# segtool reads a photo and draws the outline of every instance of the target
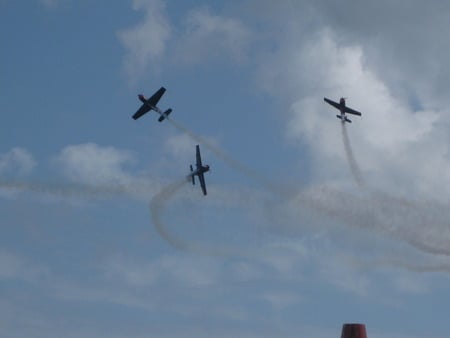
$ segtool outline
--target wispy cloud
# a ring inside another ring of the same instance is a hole
[[[118,37],[127,52],[124,64],[125,70],[131,81],[139,79],[141,73],[145,71],[153,64],[153,71],[167,65],[161,62],[168,59],[172,62],[190,65],[200,62],[226,61],[230,58],[235,62],[240,63],[248,59],[251,48],[253,32],[239,18],[223,16],[212,12],[205,7],[196,8],[190,11],[184,16],[179,25],[170,22],[165,12],[166,3],[162,0],[134,0],[133,9],[137,11],[145,11],[145,17],[143,21],[133,27],[118,31]],[[172,31],[180,32],[175,36]],[[169,57],[169,45],[171,49]]]
[[[16,147],[5,153],[0,155],[0,173],[10,173],[12,172],[22,174],[26,174],[30,172],[36,166],[36,162],[33,157],[31,153],[25,149],[18,147]]]
[[[125,48],[127,52],[124,65],[125,71],[131,80],[135,81],[140,78],[140,74],[144,73],[152,63],[157,61],[163,58],[166,48],[166,44],[171,35],[172,28],[168,19],[165,13],[165,2],[162,0],[133,0],[133,9],[136,11],[145,11],[145,16],[142,22],[131,28],[125,29],[118,32],[118,37]]]
[[[48,277],[49,273],[48,268],[34,264],[28,260],[28,259],[0,248],[0,280],[19,280],[23,282],[34,283],[44,280]]]
[[[158,258],[152,261],[144,261],[136,262],[133,257],[119,256],[111,257],[103,267],[106,277],[120,281],[131,287],[148,287],[163,283],[179,284],[192,287],[200,287],[214,284],[219,281],[220,271],[214,260],[206,257],[181,257],[173,255],[166,255]]]
[[[86,143],[84,144],[74,145],[65,147],[57,157],[56,162],[60,164],[66,176],[76,181],[91,184],[121,183],[129,181],[130,177],[123,168],[134,161],[133,155],[128,151],[120,150],[110,146],[103,147],[93,143]]]
[[[231,17],[227,17],[213,14],[205,8],[200,8],[191,11],[186,17],[184,32],[177,40],[177,58],[183,62],[188,63],[193,63],[205,60],[210,61],[216,59],[223,61],[224,57],[231,57],[236,61],[241,61],[245,59],[250,49],[251,39],[252,35],[251,30],[247,28],[245,24],[237,18]]]

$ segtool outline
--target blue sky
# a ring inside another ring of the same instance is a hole
[[[449,4],[439,1],[430,3],[391,1],[345,1],[335,4],[324,1],[192,1],[136,0],[132,1],[0,0],[0,52],[2,129],[0,136],[0,336],[5,337],[338,337],[343,322],[365,322],[369,338],[448,337],[448,275],[450,271],[449,155],[448,94],[450,74],[447,65],[450,44],[441,34],[448,29]],[[160,103],[161,109],[173,108],[172,119],[158,124],[155,112],[135,121],[130,117],[139,107],[138,93],[149,96],[161,86],[168,88]],[[195,156],[195,144],[200,143],[204,162],[212,166],[206,176],[209,196],[183,181]],[[349,105],[364,113],[344,128],[334,116],[338,112],[323,102],[324,96],[337,100],[344,95]]]

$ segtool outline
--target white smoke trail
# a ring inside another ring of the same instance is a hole
[[[171,245],[175,248],[184,251],[192,251],[191,245],[188,243],[172,235],[167,231],[165,226],[161,218],[161,215],[165,208],[166,202],[176,194],[188,181],[184,178],[184,179],[174,182],[170,184],[165,187],[157,194],[153,197],[149,205],[151,214],[152,220],[160,236],[164,239]]]
[[[261,175],[256,171],[248,167],[235,159],[231,156],[226,153],[221,149],[204,138],[198,135],[180,123],[168,117],[167,120],[175,127],[188,135],[194,140],[200,143],[206,147],[211,151],[217,156],[223,160],[234,169],[240,172],[250,178],[256,180],[260,184],[273,193],[279,196],[283,197],[287,197],[287,192],[282,189],[278,186]]]
[[[14,193],[17,192],[29,192],[58,197],[68,198],[105,197],[111,197],[120,195],[129,194],[131,190],[130,186],[122,185],[118,185],[98,186],[78,184],[59,183],[53,182],[48,183],[40,182],[36,182],[0,181],[0,189]]]
[[[6,197],[13,197],[25,193],[34,194],[45,197],[67,199],[77,199],[81,200],[90,199],[101,199],[121,197],[126,197],[141,201],[148,201],[149,199],[157,189],[159,184],[155,181],[145,177],[136,177],[132,178],[116,180],[111,182],[93,183],[76,183],[49,181],[19,181],[0,179],[0,191]]]
[[[390,238],[395,238],[407,243],[421,252],[429,254],[450,256],[450,232],[444,231],[444,229],[450,228],[450,214],[444,208],[430,202],[416,201],[396,197],[371,190],[364,190],[362,195],[353,195],[323,187],[317,187],[309,191],[301,191],[294,201],[300,204],[318,212],[318,214],[354,227],[378,232]],[[175,127],[186,133],[195,140],[204,145],[237,170],[256,180],[272,192],[284,197],[288,195],[263,178],[257,173],[238,162],[226,154],[220,149],[175,121],[170,120]],[[345,124],[342,124],[342,135],[345,152],[353,178],[360,188],[365,188],[365,183],[352,150]]]
[[[409,271],[421,273],[438,272],[450,273],[450,263],[436,263],[432,262],[428,263],[422,263],[420,264],[403,261],[397,258],[392,258],[373,262],[366,262],[372,266],[380,265],[378,266],[392,266],[402,268]]]
[[[208,256],[225,257],[233,256],[246,257],[256,257],[250,251],[229,247],[214,245],[214,246],[182,239],[173,235],[167,230],[167,226],[162,219],[162,214],[165,210],[166,204],[171,198],[173,198],[188,181],[185,177],[166,186],[157,194],[153,197],[149,205],[152,221],[161,237],[170,245],[176,249],[184,251]]]
[[[434,201],[414,200],[392,196],[384,193],[373,191],[364,191],[358,194],[352,194],[326,187],[316,187],[301,192],[294,201],[298,204],[316,211],[318,214],[351,227],[379,233],[389,238],[396,239],[408,244],[412,247],[423,253],[441,256],[450,256],[450,211],[447,206]]]
[[[385,257],[370,259],[364,259],[356,256],[346,257],[348,262],[358,269],[362,269],[382,267],[391,267],[400,268],[412,272],[422,273],[441,272],[450,274],[450,262],[448,258],[442,259],[436,259],[436,257],[424,256],[426,257],[402,257],[402,252],[391,252],[383,256]]]
[[[353,204],[348,204],[348,199],[344,198],[339,202],[341,210],[345,210],[343,216],[349,224],[353,224],[370,229],[376,229],[389,236],[404,241],[422,252],[430,254],[450,256],[450,234],[443,230],[450,227],[450,216],[445,206],[439,206],[436,202],[418,201],[402,198],[396,198],[389,194],[368,190],[368,195],[358,199],[359,201],[354,200]],[[341,123],[344,147],[353,178],[360,188],[364,188],[365,184],[361,172],[353,154],[345,123]],[[338,209],[332,211],[328,208],[327,212],[336,216]],[[359,209],[354,209],[357,204]]]
[[[343,142],[348,163],[349,163],[350,169],[353,177],[358,186],[362,188],[365,185],[362,176],[361,172],[357,163],[354,157],[352,149],[350,143],[346,127],[346,123],[342,121],[341,124],[341,128],[343,140]]]

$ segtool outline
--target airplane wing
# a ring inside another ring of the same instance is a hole
[[[150,106],[156,107],[157,104],[166,90],[163,86],[158,91],[153,94],[138,110],[132,117],[135,121],[136,120],[146,113],[151,110]]]
[[[324,98],[324,101],[333,106],[337,109],[340,110],[340,106],[341,107],[339,103],[338,105],[338,103],[326,98]]]
[[[160,89],[147,100],[147,103],[152,106],[156,106],[159,101],[164,93],[165,93],[166,89],[163,87],[160,88]]]
[[[363,115],[358,111],[354,110],[348,107],[345,107],[345,112],[348,113],[360,116]]]
[[[196,164],[197,168],[201,168],[202,164],[202,162],[201,158],[199,145],[196,145]]]
[[[207,194],[206,185],[204,177],[204,175],[205,174],[201,173],[199,174],[198,175],[199,179],[202,190],[204,195],[206,196]]]
[[[144,103],[132,117],[135,121],[136,120],[149,111],[150,111],[150,109],[148,105]]]

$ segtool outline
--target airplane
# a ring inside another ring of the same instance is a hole
[[[342,123],[348,122],[351,123],[352,121],[346,117],[346,113],[354,114],[355,115],[359,116],[363,115],[361,113],[346,106],[345,99],[346,98],[341,97],[339,103],[338,105],[338,103],[324,97],[324,101],[335,107],[336,109],[340,110],[340,115],[336,115],[337,118],[341,119]]]
[[[196,168],[195,172],[192,165],[190,165],[190,169],[191,173],[186,177],[192,179],[192,184],[195,185],[195,176],[198,176],[199,182],[200,180],[200,185],[204,195],[206,196],[207,194],[206,185],[204,177],[204,173],[209,171],[210,169],[209,165],[207,165],[203,166],[201,158],[199,145],[196,145]]]
[[[149,99],[145,98],[143,94],[138,95],[139,100],[143,102],[142,106],[138,110],[132,117],[135,121],[136,120],[151,110],[155,111],[161,115],[158,120],[160,122],[167,118],[172,111],[170,108],[163,112],[157,105],[157,104],[166,90],[163,86],[158,91],[153,94]]]

